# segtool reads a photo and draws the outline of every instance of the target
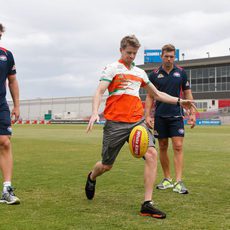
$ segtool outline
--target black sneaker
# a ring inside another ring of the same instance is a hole
[[[86,196],[89,200],[93,199],[95,192],[96,181],[92,181],[90,178],[90,176],[92,172],[90,172],[87,178],[85,189],[85,192]]]
[[[155,208],[152,201],[148,202],[144,202],[141,207],[140,215],[143,216],[150,216],[154,218],[162,219],[166,218],[166,214],[159,210]]]

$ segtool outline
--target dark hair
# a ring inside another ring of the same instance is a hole
[[[130,36],[126,36],[121,40],[120,47],[122,49],[124,49],[129,45],[133,47],[138,48],[141,46],[138,40],[135,35],[128,35]]]
[[[4,26],[0,23],[0,32],[5,32],[5,30]]]
[[[170,52],[174,51],[175,53],[175,46],[171,44],[167,44],[163,46],[162,49],[162,54],[165,52],[163,51]]]

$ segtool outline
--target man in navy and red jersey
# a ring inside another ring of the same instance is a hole
[[[18,83],[16,77],[16,71],[15,64],[13,56],[11,52],[5,49],[0,47],[0,168],[2,173],[3,181],[3,185],[2,198],[0,199],[0,203],[13,204],[19,204],[20,202],[19,198],[15,196],[13,190],[14,190],[11,184],[13,167],[13,162],[11,146],[10,138],[12,133],[11,124],[11,115],[14,116],[16,121],[19,117],[19,90]],[[8,79],[8,84],[13,101],[14,106],[11,114],[6,100],[6,82]],[[2,24],[0,24],[0,39],[4,31],[4,28]]]
[[[157,101],[155,105],[155,109],[154,122],[151,116],[151,110],[154,99],[149,93],[146,98],[146,102],[145,106],[146,110],[146,122],[152,128],[154,123],[154,136],[158,138],[160,153],[160,160],[164,175],[164,179],[162,181],[157,187],[159,189],[173,188],[173,191],[182,194],[187,194],[188,190],[187,189],[182,181],[183,161],[183,150],[184,128],[183,115],[184,117],[183,108],[179,104],[177,105],[167,104],[163,102]],[[184,69],[174,64],[175,58],[175,46],[168,44],[162,47],[162,65],[157,70],[153,71],[149,74],[149,80],[155,85],[158,90],[166,93],[172,96],[182,98],[193,100],[193,98],[188,79]],[[171,138],[174,155],[174,164],[176,180],[174,184],[170,172],[170,163],[167,151],[168,149],[168,139]],[[193,107],[190,112],[189,122],[192,129],[195,125],[195,110]]]

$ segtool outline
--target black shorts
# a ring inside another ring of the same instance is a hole
[[[167,118],[159,117],[155,117],[154,124],[154,137],[155,137],[159,139],[164,138],[169,138],[177,136],[184,137],[184,122],[182,117],[171,117]]]
[[[10,115],[10,111],[4,110],[5,111],[0,111],[0,135],[12,135],[11,120]]]

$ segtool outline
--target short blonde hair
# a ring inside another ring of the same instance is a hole
[[[129,36],[125,36],[121,41],[120,46],[121,49],[125,49],[128,45],[133,47],[138,48],[141,46],[138,40],[135,35],[127,35]]]

